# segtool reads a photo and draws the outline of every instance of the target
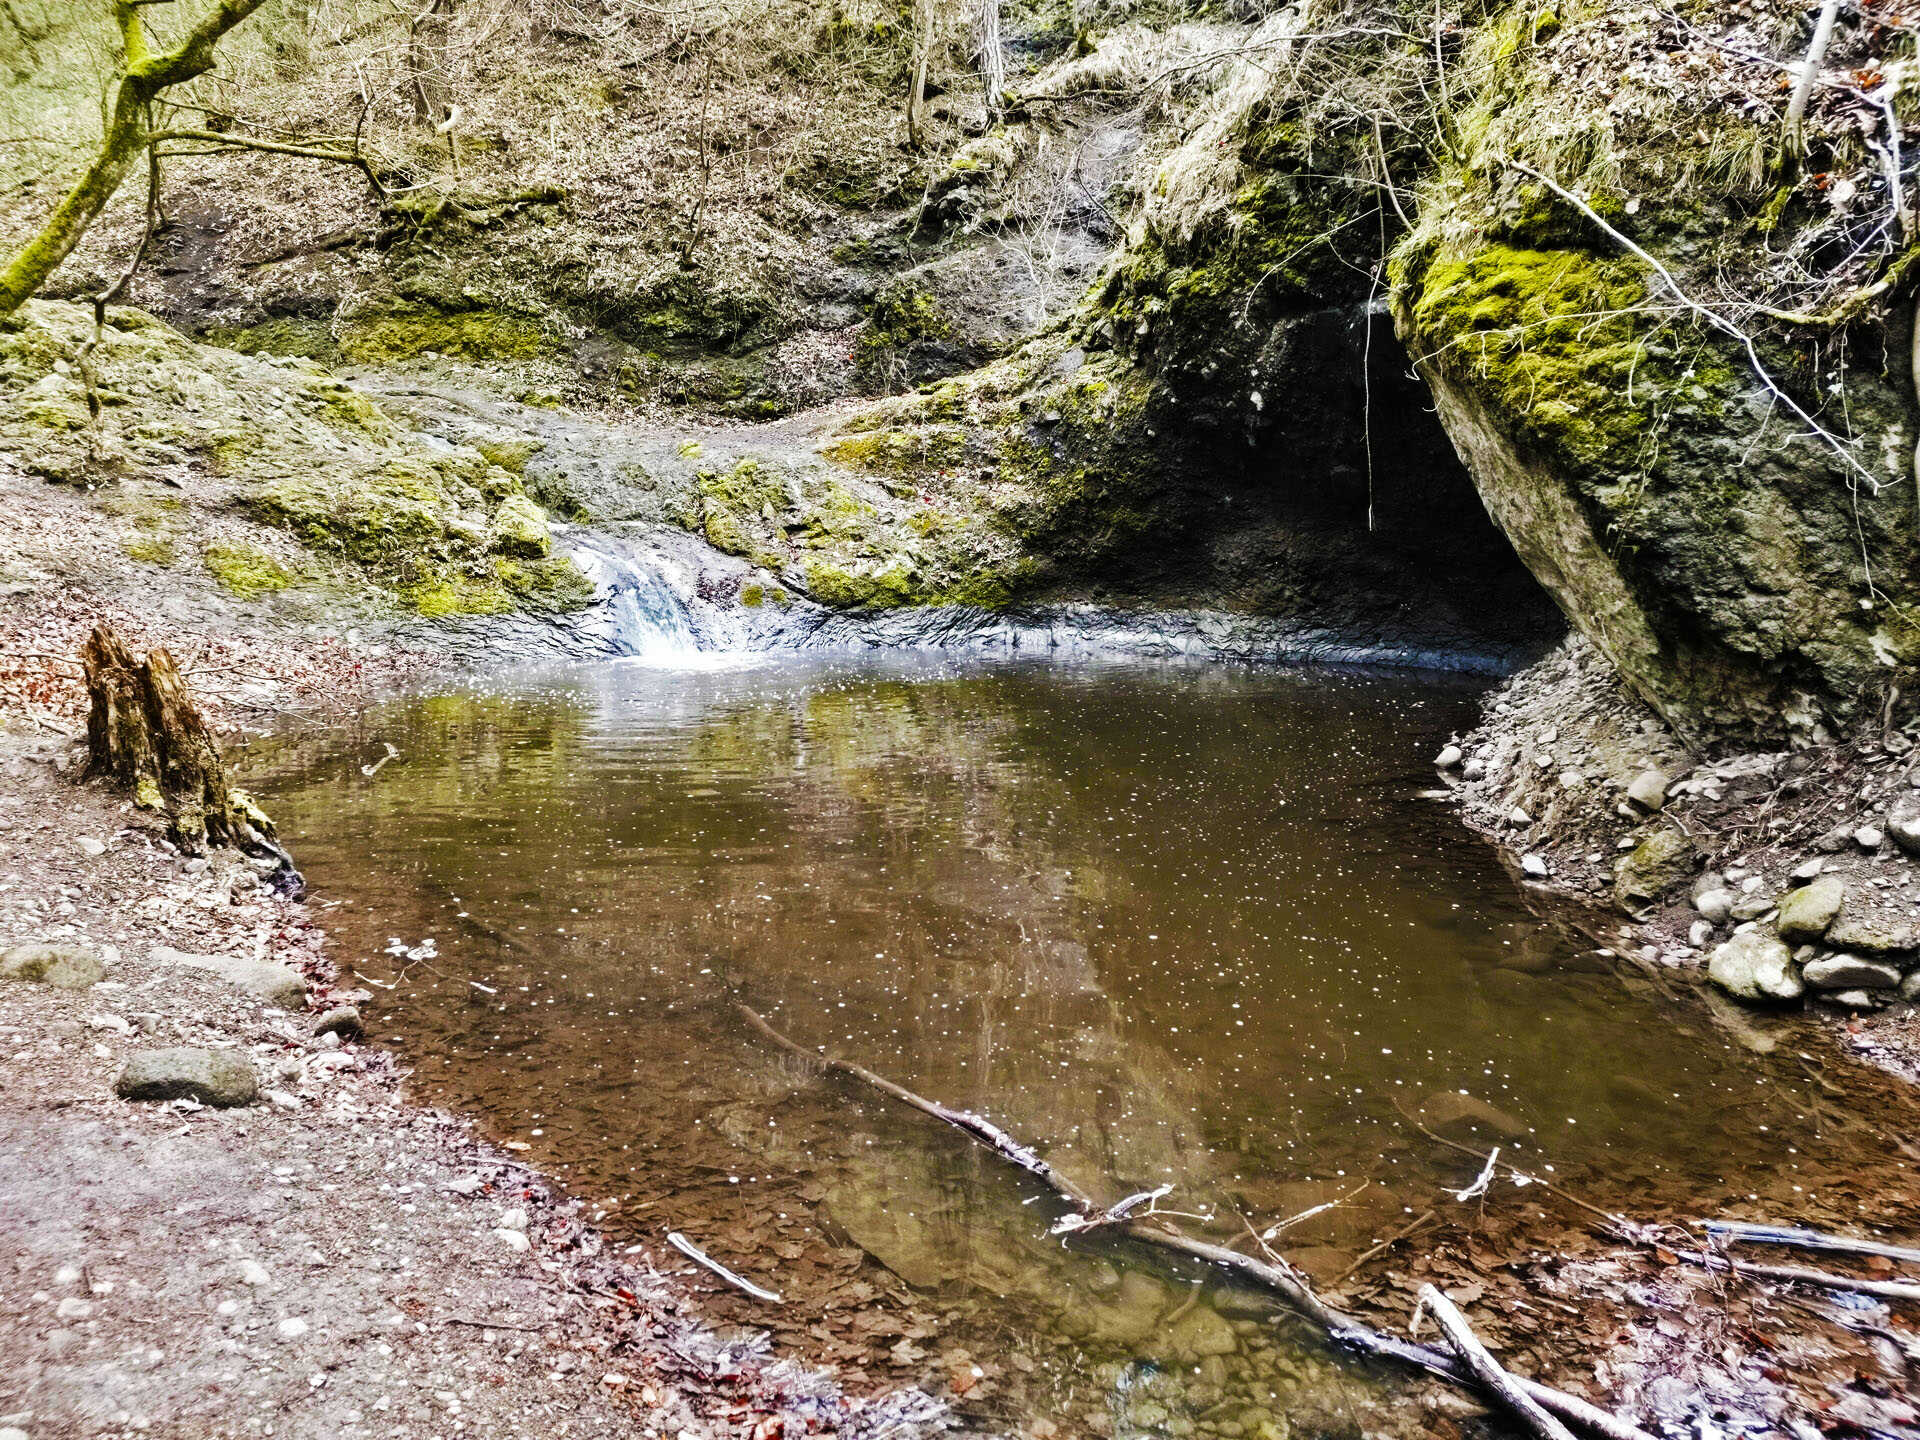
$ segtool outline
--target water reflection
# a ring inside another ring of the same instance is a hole
[[[1377,1399],[1304,1344],[1283,1339],[1235,1297],[1192,1297],[1182,1277],[1061,1250],[1021,1180],[939,1127],[795,1072],[737,1025],[727,1001],[740,995],[805,1044],[829,1046],[928,1095],[989,1113],[1094,1193],[1111,1197],[1172,1182],[1170,1204],[1218,1238],[1337,1200],[1341,1204],[1287,1233],[1288,1253],[1324,1279],[1478,1165],[1432,1137],[1519,1146],[1609,1202],[1730,1190],[1801,1165],[1791,1127],[1814,1106],[1804,1072],[1735,1047],[1711,1027],[1679,1044],[1667,1005],[1522,908],[1491,857],[1416,793],[1435,742],[1471,718],[1472,691],[1442,679],[1165,666],[971,665],[916,659],[683,674],[612,666],[395,705],[315,750],[288,752],[262,787],[319,892],[339,899],[343,958],[385,983],[382,1018],[437,1094],[533,1147],[587,1195],[617,1197],[616,1223],[649,1240],[677,1227],[794,1300],[774,1323],[811,1353],[943,1378],[977,1410],[1088,1430],[1247,1435],[1350,1428]],[[403,756],[370,781],[358,764],[384,740]],[[408,965],[383,952],[430,936],[438,956]]]

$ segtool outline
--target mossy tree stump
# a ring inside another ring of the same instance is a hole
[[[87,775],[104,775],[131,790],[137,806],[165,814],[170,838],[185,854],[203,854],[209,845],[230,846],[251,855],[279,860],[283,877],[299,880],[270,820],[244,792],[229,785],[219,750],[172,656],[163,648],[152,650],[144,661],[137,661],[109,625],[97,625],[81,650],[90,702]]]

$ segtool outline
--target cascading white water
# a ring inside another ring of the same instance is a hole
[[[606,534],[578,529],[567,536],[573,560],[595,586],[608,650],[620,656],[659,658],[698,652],[703,647],[686,600],[670,579],[664,557],[640,554],[641,548]]]

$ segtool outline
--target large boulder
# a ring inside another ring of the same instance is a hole
[[[12,946],[0,954],[0,978],[48,985],[64,989],[85,989],[100,981],[104,974],[104,966],[96,954],[86,947],[45,944],[24,944]]]
[[[1800,998],[1804,994],[1805,986],[1786,944],[1773,935],[1756,930],[1738,934],[1715,950],[1709,960],[1709,978],[1734,998],[1752,1002],[1788,1001]]]
[[[1817,942],[1823,938],[1840,913],[1846,894],[1844,882],[1838,876],[1820,876],[1803,887],[1789,892],[1780,902],[1777,930],[1781,939],[1792,944]]]
[[[1902,972],[1895,966],[1849,954],[1837,954],[1810,961],[1803,967],[1802,976],[1807,986],[1817,991],[1883,990],[1898,987]]]
[[[162,946],[154,948],[148,956],[155,965],[196,970],[211,974],[240,990],[281,1008],[297,1011],[305,1006],[307,994],[306,981],[289,967],[270,961],[260,961],[234,956],[193,954]]]
[[[1906,955],[1920,949],[1920,936],[1912,928],[1863,916],[1843,913],[1827,930],[1825,936],[1826,943],[1836,950],[1873,956]]]
[[[216,1108],[250,1105],[259,1097],[258,1075],[249,1058],[234,1051],[179,1047],[139,1052],[129,1057],[115,1081],[115,1093],[124,1100],[156,1102],[187,1099]]]
[[[1662,826],[1653,830],[1616,863],[1614,891],[1617,904],[1630,912],[1638,912],[1657,900],[1691,873],[1697,858],[1697,851],[1692,841],[1678,830]]]

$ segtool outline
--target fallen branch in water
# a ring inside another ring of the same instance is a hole
[[[696,1247],[683,1235],[677,1231],[668,1233],[667,1239],[674,1248],[724,1280],[756,1299],[776,1304],[784,1303],[780,1294],[765,1289],[735,1273]]]
[[[1511,1373],[1504,1369],[1480,1341],[1455,1305],[1434,1285],[1422,1284],[1413,1321],[1417,1324],[1421,1312],[1430,1312],[1458,1356],[1491,1395],[1495,1396],[1523,1425],[1541,1440],[1574,1440],[1569,1431],[1530,1397]]]
[[[1784,1227],[1735,1221],[1705,1221],[1702,1226],[1711,1238],[1738,1243],[1771,1245],[1840,1254],[1872,1256],[1911,1263],[1920,1263],[1920,1249],[1795,1227]]]
[[[1464,1361],[1440,1349],[1386,1334],[1326,1306],[1301,1274],[1285,1262],[1269,1263],[1144,1220],[1123,1218],[1103,1224],[1109,1212],[1028,1148],[982,1117],[928,1100],[860,1066],[811,1051],[774,1029],[761,1015],[741,1002],[736,1009],[752,1030],[776,1046],[828,1072],[855,1079],[924,1114],[955,1127],[1036,1178],[1100,1231],[1187,1257],[1230,1272],[1252,1286],[1275,1294],[1297,1313],[1324,1331],[1332,1343],[1363,1355],[1394,1360],[1466,1388],[1480,1390],[1481,1381]],[[1574,1395],[1513,1375],[1513,1383],[1543,1409],[1608,1440],[1654,1440],[1648,1432]]]
[[[1684,1250],[1670,1251],[1687,1263],[1744,1277],[1774,1280],[1832,1290],[1849,1291],[1890,1299],[1920,1302],[1920,1283],[1864,1279],[1800,1267],[1765,1265],[1738,1262],[1718,1253]]]

